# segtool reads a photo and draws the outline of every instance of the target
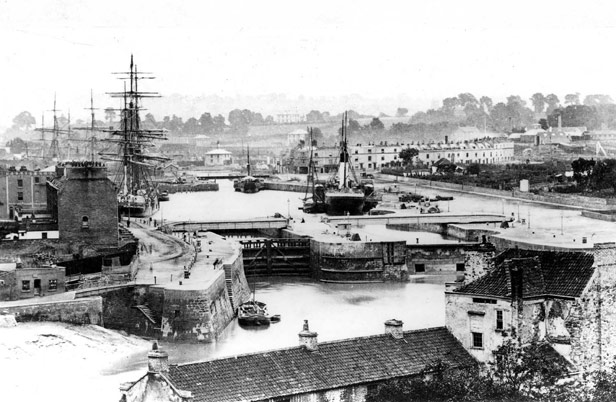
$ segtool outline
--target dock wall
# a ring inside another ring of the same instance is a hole
[[[309,188],[308,184],[301,183],[270,181],[265,181],[263,184],[263,189],[266,190],[285,191],[296,192],[300,192],[305,193]]]
[[[315,279],[330,282],[367,282],[404,281],[408,280],[408,270],[406,262],[406,245],[404,241],[390,242],[343,242],[337,243],[315,240],[310,241],[311,267]]]
[[[209,183],[187,184],[179,184],[163,183],[159,183],[157,188],[161,191],[166,191],[170,194],[181,192],[190,192],[213,191],[219,191],[219,183]]]
[[[512,198],[528,201],[540,202],[571,206],[587,209],[602,210],[616,210],[616,199],[606,199],[576,195],[555,193],[535,194],[527,192],[523,192],[516,189],[509,191],[460,184],[407,177],[397,177],[398,182],[415,183],[421,186],[453,190],[462,192],[475,193],[492,196]]]
[[[204,342],[212,342],[221,331],[230,323],[234,316],[225,281],[225,272],[221,270],[216,278],[206,289],[194,290],[187,290],[175,288],[163,288],[164,301],[161,324],[161,332],[162,338],[172,341]]]
[[[27,304],[12,306],[0,307],[4,311],[15,316],[17,322],[47,321],[58,322],[62,322],[81,325],[86,324],[103,325],[103,319],[102,311],[103,307],[103,299],[99,296],[81,299]]]

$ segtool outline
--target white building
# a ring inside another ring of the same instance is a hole
[[[354,168],[363,171],[378,170],[392,162],[399,162],[399,152],[408,147],[417,149],[420,153],[414,158],[413,165],[432,165],[441,158],[445,158],[456,164],[469,164],[473,163],[486,164],[499,164],[511,162],[514,158],[514,147],[513,142],[493,139],[483,141],[454,143],[408,144],[399,144],[391,145],[386,143],[365,145],[359,144],[350,147],[350,158]]]
[[[205,165],[218,166],[227,165],[232,163],[232,153],[223,149],[218,148],[213,150],[206,153],[204,161]]]
[[[305,141],[306,138],[308,134],[306,130],[304,129],[297,129],[287,134],[287,146],[293,146],[297,145],[300,141]]]

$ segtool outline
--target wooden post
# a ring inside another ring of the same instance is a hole
[[[266,251],[267,271],[267,275],[272,275],[272,257],[271,253],[272,241],[271,239],[266,239],[265,241]]]

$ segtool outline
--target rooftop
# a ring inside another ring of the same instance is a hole
[[[594,273],[594,258],[591,254],[580,252],[535,251],[531,250],[509,249],[495,257],[495,269],[484,276],[454,291],[456,293],[472,294],[501,297],[511,297],[513,293],[512,288],[511,269],[520,270],[522,283],[522,293],[524,298],[539,297],[548,295],[566,297],[579,297],[587,285]]]
[[[193,392],[194,402],[252,401],[338,388],[355,384],[365,384],[392,378],[418,374],[428,364],[440,360],[454,367],[463,367],[475,364],[474,360],[445,327],[402,332],[404,336],[399,340],[388,334],[319,343],[317,351],[311,351],[302,346],[189,364],[173,365],[169,366],[169,378],[176,388]]]

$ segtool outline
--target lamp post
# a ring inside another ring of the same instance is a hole
[[[561,235],[564,235],[564,219],[563,212],[561,209]]]
[[[287,199],[288,209],[288,219],[291,219],[290,210],[290,199]]]

